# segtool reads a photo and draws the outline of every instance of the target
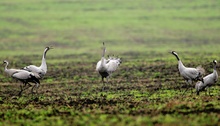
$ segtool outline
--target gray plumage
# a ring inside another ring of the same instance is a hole
[[[30,71],[28,72],[33,72],[34,73],[36,78],[40,79],[41,78],[45,75],[47,71],[46,56],[47,52],[51,49],[53,48],[51,47],[46,47],[43,53],[41,65],[39,67],[34,65],[30,65],[23,68],[25,70]]]
[[[108,81],[109,75],[110,77],[112,73],[117,70],[117,69],[121,63],[121,59],[116,57],[109,57],[107,60],[105,57],[106,48],[104,42],[103,43],[103,48],[102,57],[100,61],[99,60],[96,66],[96,71],[98,71],[102,78],[102,82],[104,83],[104,78],[108,79],[107,80],[108,83]]]
[[[178,62],[178,69],[180,73],[180,75],[184,78],[187,83],[188,84],[192,85],[193,81],[197,81],[198,80],[203,81],[203,78],[202,77],[205,72],[205,70],[201,67],[200,66],[196,68],[185,67],[182,62],[178,56],[178,54],[174,51],[170,52],[177,58]],[[187,88],[185,92],[184,93],[189,89]]]
[[[31,82],[35,83],[35,86],[33,86],[32,91],[33,94],[33,90],[36,86],[37,89],[40,83],[40,81],[35,77],[34,73],[26,71],[27,70],[13,69],[9,69],[7,68],[9,64],[9,62],[5,60],[3,62],[5,65],[4,71],[11,77],[22,82],[24,85],[24,86],[23,88],[21,84],[20,86],[21,90],[19,93],[20,96],[23,90],[24,92],[24,90],[28,88],[23,89],[26,85],[26,84],[30,85],[29,82]]]
[[[212,73],[208,75],[203,78],[204,82],[199,81],[196,83],[196,87],[195,85],[197,95],[199,95],[199,92],[203,90],[205,90],[205,88],[211,87],[213,85],[217,82],[218,76],[217,69],[216,71],[217,61],[215,60],[213,60],[213,73]],[[210,88],[209,90],[209,96],[210,94]]]

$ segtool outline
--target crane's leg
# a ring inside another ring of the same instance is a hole
[[[106,77],[107,85],[109,82],[109,77],[110,76]]]
[[[36,88],[36,94],[39,87],[39,83],[36,83],[31,90],[32,96],[34,93],[34,88]]]
[[[28,83],[25,83],[25,85],[23,89],[23,91],[29,88],[30,86],[31,88],[31,84]],[[28,84],[27,88],[26,86]],[[26,88],[25,88],[25,87],[26,87]]]
[[[21,95],[23,91],[23,87],[21,83],[20,85],[20,89],[21,89],[19,93],[18,92],[18,96],[22,96]]]
[[[30,84],[30,83],[25,83],[24,87],[26,87],[27,84],[28,84],[28,88],[33,85]]]
[[[36,83],[36,93],[38,93],[39,83]]]
[[[190,88],[192,94],[193,92],[193,90],[191,89],[193,89],[191,84],[190,86],[189,84]]]
[[[195,92],[198,94],[196,95],[199,95],[199,91]]]
[[[187,87],[183,94],[182,93],[182,97],[188,89],[189,89],[188,84]]]
[[[188,82],[191,90],[191,94],[193,94],[193,88],[192,81],[190,79]]]
[[[31,92],[33,96],[34,92],[35,91],[33,91],[36,86],[36,84],[32,87]]]
[[[185,91],[183,92],[182,97],[189,88],[189,84],[187,82],[189,81],[186,81],[187,85],[187,87]]]
[[[205,93],[206,96],[207,94],[207,88],[208,88],[208,87],[203,90]]]
[[[208,87],[209,92],[209,96],[211,96],[210,93],[210,88],[212,87]]]
[[[181,86],[177,86],[177,87],[179,91],[180,93],[181,91]]]
[[[109,76],[105,77],[107,78],[107,83],[113,84],[110,82],[109,83],[109,79],[111,78],[112,73],[109,73]]]
[[[102,77],[102,81],[103,85],[102,90],[103,92],[105,87],[104,77]]]
[[[24,81],[24,83],[20,85],[20,89],[21,89],[18,95],[21,96],[22,92],[27,89],[31,86],[29,83],[25,83]],[[25,86],[28,84],[28,87]],[[24,86],[21,85],[25,84],[24,85]]]
[[[182,95],[183,96],[188,89],[191,88],[191,94],[193,92],[192,89],[191,84],[192,86],[192,80],[186,80],[187,86],[187,88]]]

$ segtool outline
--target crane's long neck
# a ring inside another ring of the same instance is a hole
[[[42,58],[42,62],[40,68],[44,70],[46,73],[47,69],[46,58],[46,54],[48,50],[46,49],[45,48]]]
[[[106,56],[105,55],[106,49],[107,48],[103,47],[102,57]]]
[[[174,56],[178,59],[176,60],[180,61],[180,57],[179,59],[178,55],[174,54]]]
[[[4,69],[6,71],[9,69],[7,68],[9,63],[7,61]]]
[[[213,66],[213,73],[217,74],[217,65],[215,63]]]
[[[216,71],[217,67],[216,69],[216,64],[214,64],[213,67],[213,71]]]
[[[103,47],[103,51],[101,61],[101,65],[103,66],[105,64],[105,60],[104,56],[105,56],[106,49],[107,48]]]
[[[182,71],[185,67],[182,62],[178,56],[175,52],[172,52],[173,55],[177,58],[178,62],[178,67],[179,71]]]
[[[178,59],[178,69],[180,70],[185,69],[185,67],[180,59],[179,61]]]
[[[218,78],[217,68],[217,64],[215,63],[214,63],[213,68],[213,72],[215,79],[216,82]]]

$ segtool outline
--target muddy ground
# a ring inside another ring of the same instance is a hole
[[[25,122],[16,121],[18,117],[20,119],[32,120],[39,123],[47,124],[51,121],[50,117],[59,117],[63,124],[69,125],[73,123],[79,125],[87,124],[90,119],[95,120],[99,119],[105,114],[110,119],[104,119],[93,123],[98,125],[110,120],[109,124],[119,124],[123,119],[130,118],[122,124],[138,124],[179,125],[181,120],[191,120],[196,124],[200,124],[200,118],[195,122],[196,115],[209,116],[211,118],[220,117],[219,100],[219,87],[217,83],[211,90],[211,95],[209,95],[204,92],[197,96],[194,87],[192,91],[187,91],[185,95],[182,95],[184,91],[187,87],[184,81],[180,76],[177,69],[177,65],[163,60],[157,60],[149,63],[145,61],[135,61],[135,63],[124,62],[117,71],[111,76],[109,83],[102,83],[101,78],[95,70],[96,62],[67,62],[55,64],[48,64],[49,68],[47,75],[42,80],[38,92],[32,95],[31,92],[31,87],[23,92],[22,96],[17,95],[19,92],[21,83],[12,79],[3,79],[1,85],[0,102],[2,111],[0,114],[1,120],[6,124],[22,124],[26,125]],[[219,124],[219,118],[212,122],[215,124]],[[167,115],[171,116],[171,119],[163,120]],[[111,122],[111,118],[117,118],[114,123]],[[39,120],[35,120],[35,116],[43,118]],[[137,117],[141,119],[140,122],[136,122]],[[85,116],[88,120],[83,122]],[[82,120],[78,118],[80,114]],[[93,117],[87,117],[89,114]],[[190,124],[188,121],[184,124]],[[40,113],[45,110],[44,114]],[[7,78],[7,77],[4,73],[4,77]],[[208,63],[206,67],[210,66]]]

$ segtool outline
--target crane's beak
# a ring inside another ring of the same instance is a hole
[[[168,52],[170,53],[175,52],[172,50],[170,51]]]

